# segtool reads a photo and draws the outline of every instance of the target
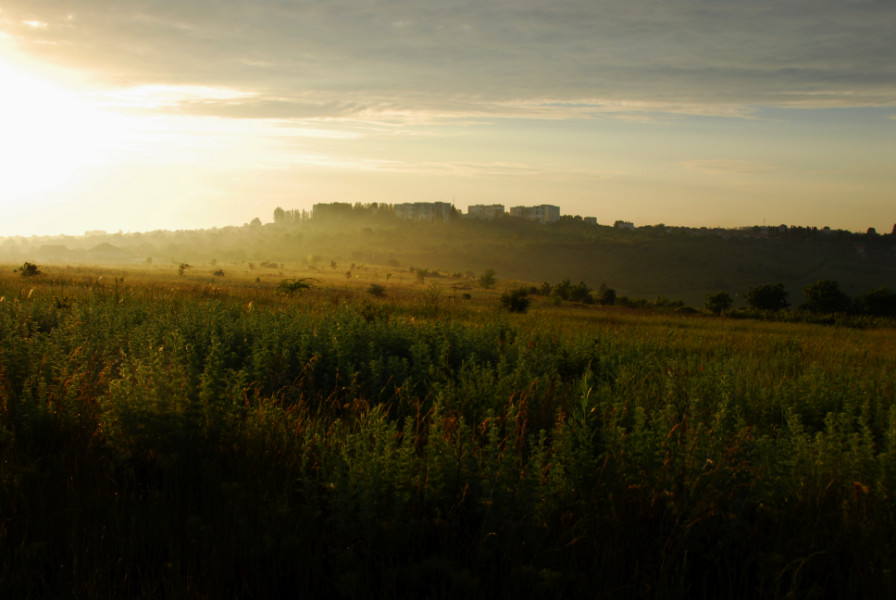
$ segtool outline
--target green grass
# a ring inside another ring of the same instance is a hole
[[[526,315],[500,310],[500,290],[470,290],[470,300],[456,297],[448,283],[382,278],[383,298],[366,293],[374,278],[316,274],[317,288],[286,295],[277,291],[280,280],[309,276],[295,271],[257,279],[254,272],[218,278],[197,268],[182,277],[160,270],[104,272],[46,269],[37,277],[0,276],[0,596],[14,598],[207,597],[553,597],[666,598],[891,597],[896,590],[896,510],[896,339],[891,328],[852,329],[808,324],[725,319],[535,301]]]

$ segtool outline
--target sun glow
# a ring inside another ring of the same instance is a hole
[[[34,76],[8,62],[0,61],[0,89],[4,90],[0,98],[0,202],[11,204],[33,199],[43,193],[69,185],[87,169],[108,164],[114,160],[115,147],[122,130],[121,116],[93,108],[80,94]]]

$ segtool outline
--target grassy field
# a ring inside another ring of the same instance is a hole
[[[38,598],[505,597],[702,598],[894,597],[896,587],[896,337],[892,326],[853,328],[642,311],[536,300],[526,314],[511,314],[499,308],[502,289],[477,289],[466,276],[417,279],[411,272],[373,266],[295,270],[283,265],[251,269],[223,264],[186,269],[181,277],[171,265],[132,270],[45,268],[42,275],[22,278],[9,264],[0,273],[0,598]],[[308,277],[313,288],[288,294],[279,283]],[[368,292],[373,283],[383,286],[381,297]]]

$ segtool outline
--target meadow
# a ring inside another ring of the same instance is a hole
[[[681,314],[536,299],[525,314],[501,309],[501,286],[488,290],[371,267],[329,274],[277,268],[262,271],[224,265],[177,270],[171,265],[134,269],[46,268],[41,276],[23,277],[9,265],[0,269],[0,598],[31,598],[511,597],[689,598],[896,597],[896,336],[891,322],[858,328]],[[311,289],[286,290],[283,279],[311,282]]]

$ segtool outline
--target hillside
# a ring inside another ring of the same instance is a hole
[[[651,299],[661,296],[699,306],[709,292],[726,291],[739,299],[750,287],[766,283],[784,283],[793,304],[802,301],[802,287],[819,279],[835,279],[850,297],[881,287],[896,289],[896,235],[858,234],[844,231],[789,227],[714,230],[650,226],[629,230],[590,224],[570,217],[546,226],[508,217],[491,222],[457,219],[447,223],[407,222],[388,215],[362,215],[347,219],[306,219],[295,222],[189,231],[166,231],[0,239],[0,261],[15,265],[25,260],[56,264],[125,264],[129,263],[242,265],[272,263],[349,270],[352,264],[376,266],[387,272],[417,268],[449,274],[478,272],[492,267],[501,279],[556,283],[566,278],[595,288],[604,283],[625,295]]]

